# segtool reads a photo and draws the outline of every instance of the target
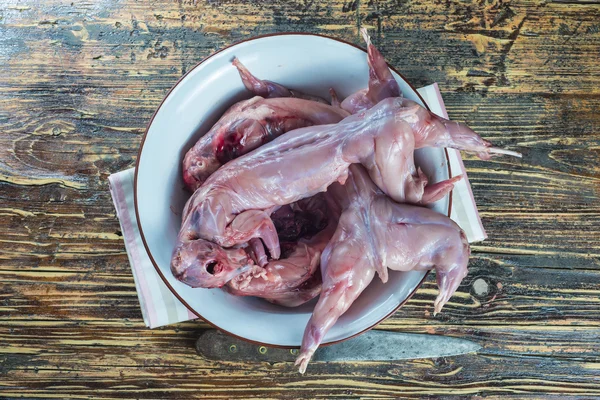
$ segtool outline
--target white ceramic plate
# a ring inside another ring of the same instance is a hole
[[[280,34],[256,38],[233,45],[210,56],[186,74],[168,94],[151,121],[141,144],[136,173],[135,190],[135,201],[139,227],[146,248],[157,270],[167,285],[181,301],[200,317],[220,329],[244,339],[268,345],[299,346],[304,329],[315,301],[298,308],[288,309],[253,298],[232,296],[219,289],[193,289],[175,279],[170,271],[170,260],[180,226],[180,213],[189,195],[183,188],[181,161],[185,153],[217,120],[225,109],[238,100],[250,97],[231,62],[235,55],[258,77],[275,81],[291,88],[328,98],[328,88],[333,86],[341,98],[367,86],[368,70],[365,51],[349,43],[321,36],[302,34]],[[425,272],[400,273],[391,271],[388,283],[384,285],[376,278],[372,283],[325,337],[324,344],[343,340],[356,335],[374,326],[392,313],[410,297],[424,279]],[[444,149],[422,149],[416,156],[417,163],[433,182],[448,178],[447,158]],[[405,97],[423,104],[417,92],[399,75],[395,74]],[[449,199],[445,198],[433,206],[444,215],[449,212]]]

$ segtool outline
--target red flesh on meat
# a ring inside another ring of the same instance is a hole
[[[230,108],[209,131],[187,152],[183,162],[183,179],[188,189],[192,192],[203,184],[206,179],[222,165],[231,160],[247,153],[291,130],[308,126],[335,123],[346,117],[348,113],[337,107],[298,98],[276,98],[264,99],[259,96],[237,103]]]

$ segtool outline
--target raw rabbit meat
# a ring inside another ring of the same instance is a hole
[[[205,135],[187,152],[183,162],[183,179],[190,192],[196,190],[215,171],[222,165],[231,160],[249,152],[290,130],[308,126],[334,123],[340,121],[349,114],[338,107],[298,98],[276,98],[264,99],[258,96],[251,99],[239,102],[233,105]]]
[[[316,195],[279,208],[271,216],[279,238],[282,251],[280,260],[268,260],[260,239],[252,239],[249,244],[252,259],[258,265],[228,282],[224,288],[230,293],[235,295],[259,297],[276,304],[288,307],[296,307],[319,295],[321,288],[321,276],[319,266],[321,253],[330,239],[337,224],[338,212],[328,210],[327,202],[322,192]]]
[[[289,205],[282,206],[273,213],[271,217],[277,232],[279,240],[285,242],[295,242],[301,238],[310,237],[324,229],[327,226],[329,218],[329,211],[325,197],[322,192],[317,195],[303,199]]]
[[[336,227],[336,223],[333,219],[326,228],[309,239],[301,239],[295,243],[287,243],[291,248],[290,254],[286,255],[280,260],[272,260],[263,268],[256,266],[252,267],[250,271],[239,275],[227,283],[225,287],[228,292],[235,295],[260,297],[279,304],[288,306],[292,302],[296,306],[312,299],[320,293],[320,273],[318,269],[322,252],[331,238]],[[309,281],[309,285],[303,285]],[[314,279],[315,275],[319,279]]]
[[[330,104],[326,100],[320,97],[307,94],[300,91],[289,89],[277,83],[266,80],[261,80],[254,76],[237,58],[233,59],[232,64],[237,68],[243,83],[247,90],[251,91],[254,95],[263,97],[264,98],[275,98],[292,97],[314,101],[326,104]]]
[[[481,158],[488,158],[490,153],[512,153],[494,148],[464,124],[455,123],[436,116],[407,99],[390,98],[382,101],[370,110],[346,118],[337,124],[316,126],[294,130],[225,165],[208,178],[204,185],[195,192],[184,208],[182,225],[171,263],[172,272],[181,281],[193,287],[220,287],[236,276],[247,271],[254,263],[242,249],[234,246],[244,246],[252,239],[259,237],[273,259],[278,259],[280,254],[279,240],[270,215],[276,208],[325,191],[331,183],[345,181],[351,163],[361,163],[367,168],[375,183],[396,201],[431,199],[424,176],[414,176],[409,172],[415,169],[412,155],[415,148],[429,146],[450,147],[476,152]],[[435,196],[445,192],[435,185]]]
[[[341,104],[342,108],[352,114],[354,114],[369,109],[384,99],[392,97],[399,97],[402,95],[398,84],[391,72],[383,56],[372,43],[366,29],[362,27],[361,33],[367,45],[367,60],[369,68],[369,79],[368,88],[362,89],[347,97]]]
[[[369,83],[368,89],[361,90],[348,98],[344,104],[348,112],[354,113],[368,109],[384,98],[400,96],[400,90],[383,57],[372,44],[364,27],[361,31],[368,47]],[[304,234],[306,230],[312,228],[318,231],[322,229],[318,222],[312,223],[303,213],[292,210],[296,202],[290,206],[283,206],[271,217],[277,230],[279,239],[293,241]],[[261,81],[254,77],[236,58],[233,63],[238,69],[247,88],[256,94],[265,96],[272,95],[280,96],[295,95],[279,85]],[[286,279],[290,274],[284,269],[289,268],[290,272],[296,270],[298,265],[287,262],[279,266],[278,271],[284,272],[285,278],[279,275],[275,278],[270,279],[269,282],[285,282],[297,286],[293,279]],[[265,298],[265,294],[274,291],[261,285],[261,278],[253,278],[253,282],[262,288],[261,293],[254,295]],[[334,89],[330,87],[331,105],[342,108],[342,106]],[[228,286],[239,280],[247,284],[248,276],[252,276],[250,271],[231,281]],[[262,265],[267,262],[265,252],[257,249],[264,261],[258,263]],[[260,274],[265,274],[264,270],[256,268]],[[256,292],[252,290],[247,291],[251,294]],[[235,294],[243,295],[243,293],[237,292]],[[450,187],[447,183],[444,187]],[[278,264],[275,260],[272,264]],[[461,179],[458,176],[455,180]],[[252,239],[253,242],[259,239]]]
[[[289,291],[275,294],[270,297],[266,297],[265,300],[278,305],[291,308],[293,307],[297,307],[315,298],[321,293],[322,283],[321,275],[318,269],[308,280],[298,287]]]
[[[435,269],[440,292],[435,301],[435,313],[439,312],[466,275],[470,249],[464,232],[448,217],[426,208],[396,203],[388,197],[372,182],[367,173],[361,166],[352,165],[345,185],[333,184],[327,192],[344,209],[333,237],[323,252],[321,266],[323,283],[321,295],[305,330],[301,351],[296,363],[303,374],[310,359],[329,330],[369,284],[377,271],[384,282],[387,281],[387,269],[402,271]]]

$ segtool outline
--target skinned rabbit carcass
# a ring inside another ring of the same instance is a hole
[[[222,165],[233,159],[249,152],[291,130],[307,126],[336,123],[346,117],[348,113],[338,107],[299,98],[270,98],[266,99],[257,96],[251,99],[239,102],[229,108],[214,126],[186,153],[183,163],[183,179],[186,186],[192,192],[202,185],[206,179]]]
[[[343,210],[333,237],[323,252],[321,259],[322,281],[322,293],[305,330],[301,350],[296,362],[303,373],[310,359],[328,331],[347,310],[374,278],[376,272],[386,282],[388,269],[403,271],[435,269],[440,292],[434,303],[434,311],[438,313],[466,276],[470,249],[464,232],[448,217],[426,208],[396,203],[383,193],[372,181],[362,166],[352,165],[345,185],[334,183],[327,192],[331,199]]]
[[[334,89],[330,87],[331,105],[342,108],[353,114],[370,108],[385,98],[401,96],[400,88],[383,57],[376,47],[372,44],[366,29],[362,27],[361,32],[367,46],[367,62],[369,69],[369,76],[368,87],[349,96],[342,105]],[[297,203],[294,203],[290,206],[282,206],[272,217],[280,239],[294,240],[301,236],[305,231],[310,229],[318,231],[322,228],[312,214],[313,223],[302,214],[292,210]],[[261,81],[255,77],[236,59],[234,63],[238,69],[247,88],[256,94],[285,96],[289,95],[301,97],[305,94],[289,91],[280,85]],[[445,182],[439,190],[449,187],[450,182]],[[456,177],[453,181],[458,181],[462,177]],[[295,232],[296,237],[289,237]],[[299,202],[313,199],[309,198]]]
[[[335,181],[345,182],[350,164],[359,163],[364,165],[375,183],[396,201],[420,203],[424,198],[432,202],[432,196],[442,196],[452,188],[452,181],[442,190],[443,183],[436,184],[432,195],[426,186],[427,181],[424,175],[416,173],[413,160],[413,149],[427,146],[452,147],[474,152],[484,159],[494,152],[507,152],[495,149],[464,124],[455,123],[436,116],[411,101],[399,98],[390,98],[382,101],[370,110],[348,117],[336,124],[316,126],[294,130],[225,165],[209,177],[190,199],[184,209],[182,226],[172,258],[171,269],[176,278],[193,287],[220,287],[236,276],[248,271],[255,263],[240,246],[246,246],[251,239],[259,238],[269,252],[272,259],[278,259],[280,254],[279,240],[270,215],[276,207],[288,204],[324,191]]]

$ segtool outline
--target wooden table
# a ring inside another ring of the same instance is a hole
[[[500,395],[547,397],[554,395],[600,396],[600,6],[598,1],[383,1],[188,1],[20,1],[0,0],[0,398],[55,398],[329,398]],[[464,157],[489,240],[473,246],[470,273],[442,314],[432,317],[432,302],[438,290],[431,276],[407,305],[378,328],[464,337],[484,345],[478,355],[412,361],[312,364],[304,377],[289,364],[209,362],[196,355],[192,346],[203,323],[189,322],[150,331],[144,326],[118,222],[107,187],[108,174],[134,166],[138,145],[151,114],[177,79],[205,56],[232,42],[268,32],[305,31],[325,34],[360,43],[358,28],[368,25],[381,52],[417,86],[439,82],[451,118],[468,123],[485,138],[523,151],[523,161],[502,157],[488,163]]]

